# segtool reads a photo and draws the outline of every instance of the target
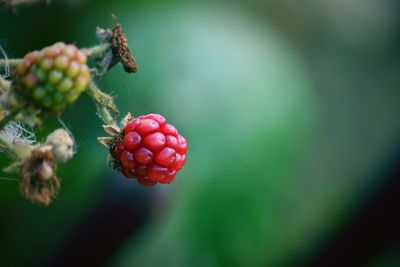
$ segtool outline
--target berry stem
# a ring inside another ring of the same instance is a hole
[[[0,68],[3,68],[7,66],[7,65],[11,67],[15,67],[23,60],[21,59],[0,59]]]
[[[115,113],[118,114],[119,112],[117,107],[113,100],[112,96],[109,95],[101,91],[96,85],[93,81],[91,81],[85,91],[87,95],[91,97],[98,105],[103,106]]]
[[[110,48],[111,47],[109,43],[104,43],[100,44],[90,48],[85,48],[81,50],[90,58],[99,58],[103,57]]]
[[[102,106],[97,103],[96,104],[96,108],[97,106],[98,113],[100,117],[106,124],[111,125],[116,125],[114,118],[111,115],[108,109],[104,106]]]
[[[112,110],[113,112],[118,114],[119,112],[111,96],[101,91],[92,80],[89,84],[89,85],[85,91],[87,95],[89,95],[94,101],[98,111],[98,113],[100,117],[105,123],[106,124],[111,125],[115,125],[115,121],[111,114],[109,110]]]

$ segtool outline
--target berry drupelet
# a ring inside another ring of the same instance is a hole
[[[67,104],[74,102],[84,90],[90,81],[90,75],[89,70],[86,64],[87,60],[86,54],[79,50],[73,45],[67,45],[63,43],[57,43],[38,51],[28,53],[17,67],[14,73],[14,78],[13,87],[18,98],[26,104],[39,108],[43,110],[57,113],[63,110]]]
[[[153,185],[157,183],[169,183],[173,181],[177,173],[184,165],[186,161],[187,142],[184,137],[179,134],[175,127],[167,123],[163,116],[156,114],[149,114],[131,120],[127,123],[109,150],[114,160],[114,166],[121,171],[124,176],[131,178],[137,178],[138,182],[143,185]]]

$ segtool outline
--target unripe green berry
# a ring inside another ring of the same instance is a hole
[[[49,97],[48,95],[44,97],[41,102],[44,107],[49,108],[51,107],[52,103],[52,98],[51,100],[50,95]]]
[[[44,71],[48,71],[52,68],[53,64],[53,60],[50,58],[44,58],[40,63],[40,68]]]
[[[52,70],[49,74],[48,80],[51,84],[56,85],[63,77],[63,73],[61,71],[57,70]]]
[[[24,81],[25,86],[29,89],[32,89],[36,84],[37,79],[35,75],[33,73],[29,73],[25,78]]]
[[[79,91],[73,91],[69,92],[66,96],[66,100],[68,103],[72,103],[79,97],[80,93]]]
[[[36,76],[39,82],[42,82],[46,80],[47,76],[46,72],[45,72],[41,69],[40,68],[36,70],[35,73]]]
[[[45,89],[42,87],[37,87],[34,89],[33,96],[36,100],[39,100],[43,98],[46,94],[46,89]]]
[[[69,62],[69,58],[68,57],[64,55],[62,55],[58,56],[55,60],[55,67],[60,70],[64,70],[68,65]]]
[[[76,61],[71,61],[69,65],[66,71],[66,72],[69,77],[74,78],[79,74],[80,68],[80,64]]]
[[[71,79],[69,78],[64,78],[59,84],[57,87],[58,91],[61,92],[65,92],[70,91],[68,90],[72,87],[73,83]]]
[[[91,79],[89,69],[86,64],[87,58],[86,54],[78,49],[73,45],[66,45],[63,43],[57,43],[40,51],[29,52],[16,68],[15,75],[13,81],[13,89],[15,90],[17,98],[24,100],[23,103],[51,112],[57,113],[62,111],[68,103],[72,103],[79,97],[82,91],[84,91]]]

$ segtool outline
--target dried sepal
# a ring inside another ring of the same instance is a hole
[[[112,137],[97,137],[97,141],[101,144],[107,148],[109,148],[112,141],[113,140]]]
[[[126,116],[122,119],[120,123],[122,128],[124,128],[128,123],[130,121],[134,118],[133,117],[129,111]]]
[[[120,128],[114,125],[103,125],[103,128],[106,133],[112,136],[117,135],[121,132]]]

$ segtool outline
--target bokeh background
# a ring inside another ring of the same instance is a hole
[[[138,115],[153,112],[164,114],[189,141],[188,163],[171,185],[145,188],[109,169],[105,164],[106,152],[94,139],[104,134],[93,104],[85,95],[61,117],[74,134],[78,145],[78,151],[73,160],[59,167],[59,176],[63,177],[60,195],[49,208],[31,204],[20,196],[17,182],[0,181],[0,266],[194,266],[364,266],[373,267],[400,266],[400,3],[396,0],[312,0],[170,1],[104,0],[54,1],[50,5],[38,4],[19,7],[15,12],[5,8],[0,10],[0,44],[11,57],[21,57],[29,51],[62,41],[86,47],[96,44],[95,26],[113,27],[112,12],[126,29],[130,46],[139,64],[139,73],[132,75],[125,74],[121,66],[114,67],[98,84],[104,90],[114,94],[121,111]],[[50,120],[42,132],[59,127],[59,122]]]

